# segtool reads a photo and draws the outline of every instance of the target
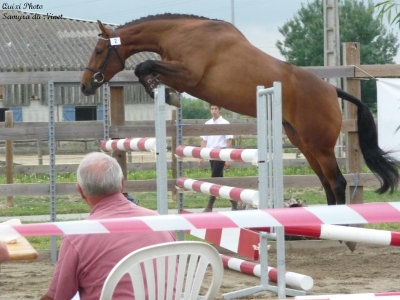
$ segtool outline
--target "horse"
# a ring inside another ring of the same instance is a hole
[[[272,86],[274,81],[280,81],[282,85],[282,123],[288,138],[303,154],[321,182],[325,192],[328,205],[346,204],[345,190],[347,183],[337,164],[334,148],[341,129],[342,117],[337,98],[341,98],[357,106],[357,122],[360,147],[367,166],[379,179],[380,187],[375,191],[380,194],[388,191],[392,193],[397,189],[399,178],[398,168],[400,163],[378,146],[377,130],[372,113],[365,104],[355,97],[323,80],[310,71],[276,59],[253,46],[237,28],[228,22],[193,15],[163,14],[138,19],[111,30],[98,21],[100,30],[99,39],[81,79],[81,91],[86,95],[92,95],[98,87],[124,69],[125,60],[133,54],[144,51],[154,52],[160,55],[161,60],[147,60],[135,66],[135,74],[152,97],[152,90],[159,82],[181,93],[185,92],[211,104],[220,106],[240,114],[256,117],[256,86]]]

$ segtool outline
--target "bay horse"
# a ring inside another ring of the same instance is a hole
[[[355,97],[321,79],[310,71],[276,59],[253,46],[239,30],[228,22],[191,15],[164,14],[138,19],[112,30],[106,27],[99,21],[100,37],[81,80],[81,90],[86,95],[93,95],[95,90],[124,68],[125,60],[133,54],[144,51],[155,52],[161,56],[161,60],[148,60],[136,65],[135,74],[152,97],[152,89],[160,82],[180,92],[184,92],[214,105],[220,106],[237,113],[256,117],[256,86],[272,87],[274,80],[282,83],[283,126],[290,141],[303,153],[313,170],[319,178],[325,191],[328,205],[346,204],[345,195],[346,181],[339,168],[335,157],[334,148],[341,129],[342,117],[337,98],[339,97],[352,103],[357,106],[359,144],[367,166],[378,178],[381,184],[378,193],[393,192],[397,187],[399,179],[398,167],[400,163],[391,157],[378,146],[377,131],[373,116],[367,106]]]

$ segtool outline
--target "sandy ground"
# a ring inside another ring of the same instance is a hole
[[[292,241],[287,243],[286,256],[286,268],[291,271],[310,276],[314,279],[314,286],[307,294],[360,293],[400,291],[400,248],[362,244],[358,244],[355,252],[350,252],[347,247],[336,242],[320,241]],[[48,252],[41,252],[38,260],[32,261],[6,262],[1,265],[0,274],[0,300],[37,299],[46,292],[54,267],[50,262]],[[223,282],[217,299],[223,299],[222,294],[243,289],[260,284],[260,278],[239,273],[235,271],[225,270]],[[58,163],[79,163],[83,156],[75,156],[63,155],[58,157]],[[270,292],[262,292],[241,299],[273,299],[277,296]],[[16,156],[14,162],[21,164],[28,164],[37,158],[30,156]],[[146,153],[139,155],[135,155],[132,161],[153,161],[153,155]],[[270,250],[269,265],[275,267],[275,252]],[[44,155],[44,164],[49,163]]]
[[[330,241],[290,241],[286,251],[286,264],[287,270],[311,276],[314,280],[314,286],[307,294],[360,293],[400,291],[400,248],[362,244],[358,244],[356,250],[353,254],[343,245]],[[35,261],[8,262],[1,265],[0,280],[0,299],[4,300],[27,299],[36,299],[45,293],[54,268],[46,254],[41,253],[39,259]],[[260,283],[259,278],[239,273],[235,271],[225,270],[222,287],[217,299],[222,299],[222,294],[257,285]],[[242,299],[273,299],[277,296],[270,292],[262,292]],[[270,265],[275,267],[275,256],[274,251],[270,251]]]

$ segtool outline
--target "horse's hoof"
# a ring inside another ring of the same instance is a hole
[[[352,251],[350,252],[354,252],[356,248],[357,243],[355,242],[348,241],[344,243],[346,244],[346,246]]]
[[[179,94],[178,94],[175,92],[169,92],[169,94],[167,94],[167,101],[166,101],[168,104],[176,107],[179,108],[181,107],[180,103]]]

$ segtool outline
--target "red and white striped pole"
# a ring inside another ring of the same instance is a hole
[[[222,198],[252,204],[258,207],[259,199],[259,192],[255,190],[245,189],[219,185],[201,181],[181,177],[178,178],[176,183],[177,187],[182,188]]]
[[[130,138],[128,139],[119,139],[104,141],[101,142],[100,149],[104,152],[110,152],[115,150],[128,151],[155,151],[155,147],[156,139],[154,138]]]
[[[231,161],[242,162],[246,162],[256,164],[258,160],[258,149],[225,149],[207,148],[187,146],[181,145],[176,148],[175,152],[176,156],[181,157],[190,157],[207,159],[212,160]]]
[[[250,262],[220,254],[224,267],[233,270],[254,276],[261,277],[261,265],[256,263]],[[295,288],[304,290],[308,290],[312,288],[314,283],[313,279],[309,276],[288,271],[285,274],[285,278],[286,284]],[[277,269],[268,266],[268,279],[276,283],[278,274]]]
[[[0,225],[0,235],[6,234],[17,233],[22,236],[39,236],[73,234],[89,234],[121,232],[145,232],[176,230],[211,229],[224,228],[247,228],[288,227],[310,227],[331,224],[357,224],[380,223],[400,222],[400,202],[380,202],[374,203],[327,206],[304,207],[265,209],[203,213],[172,215],[163,215],[127,218],[54,222],[16,225]]]

